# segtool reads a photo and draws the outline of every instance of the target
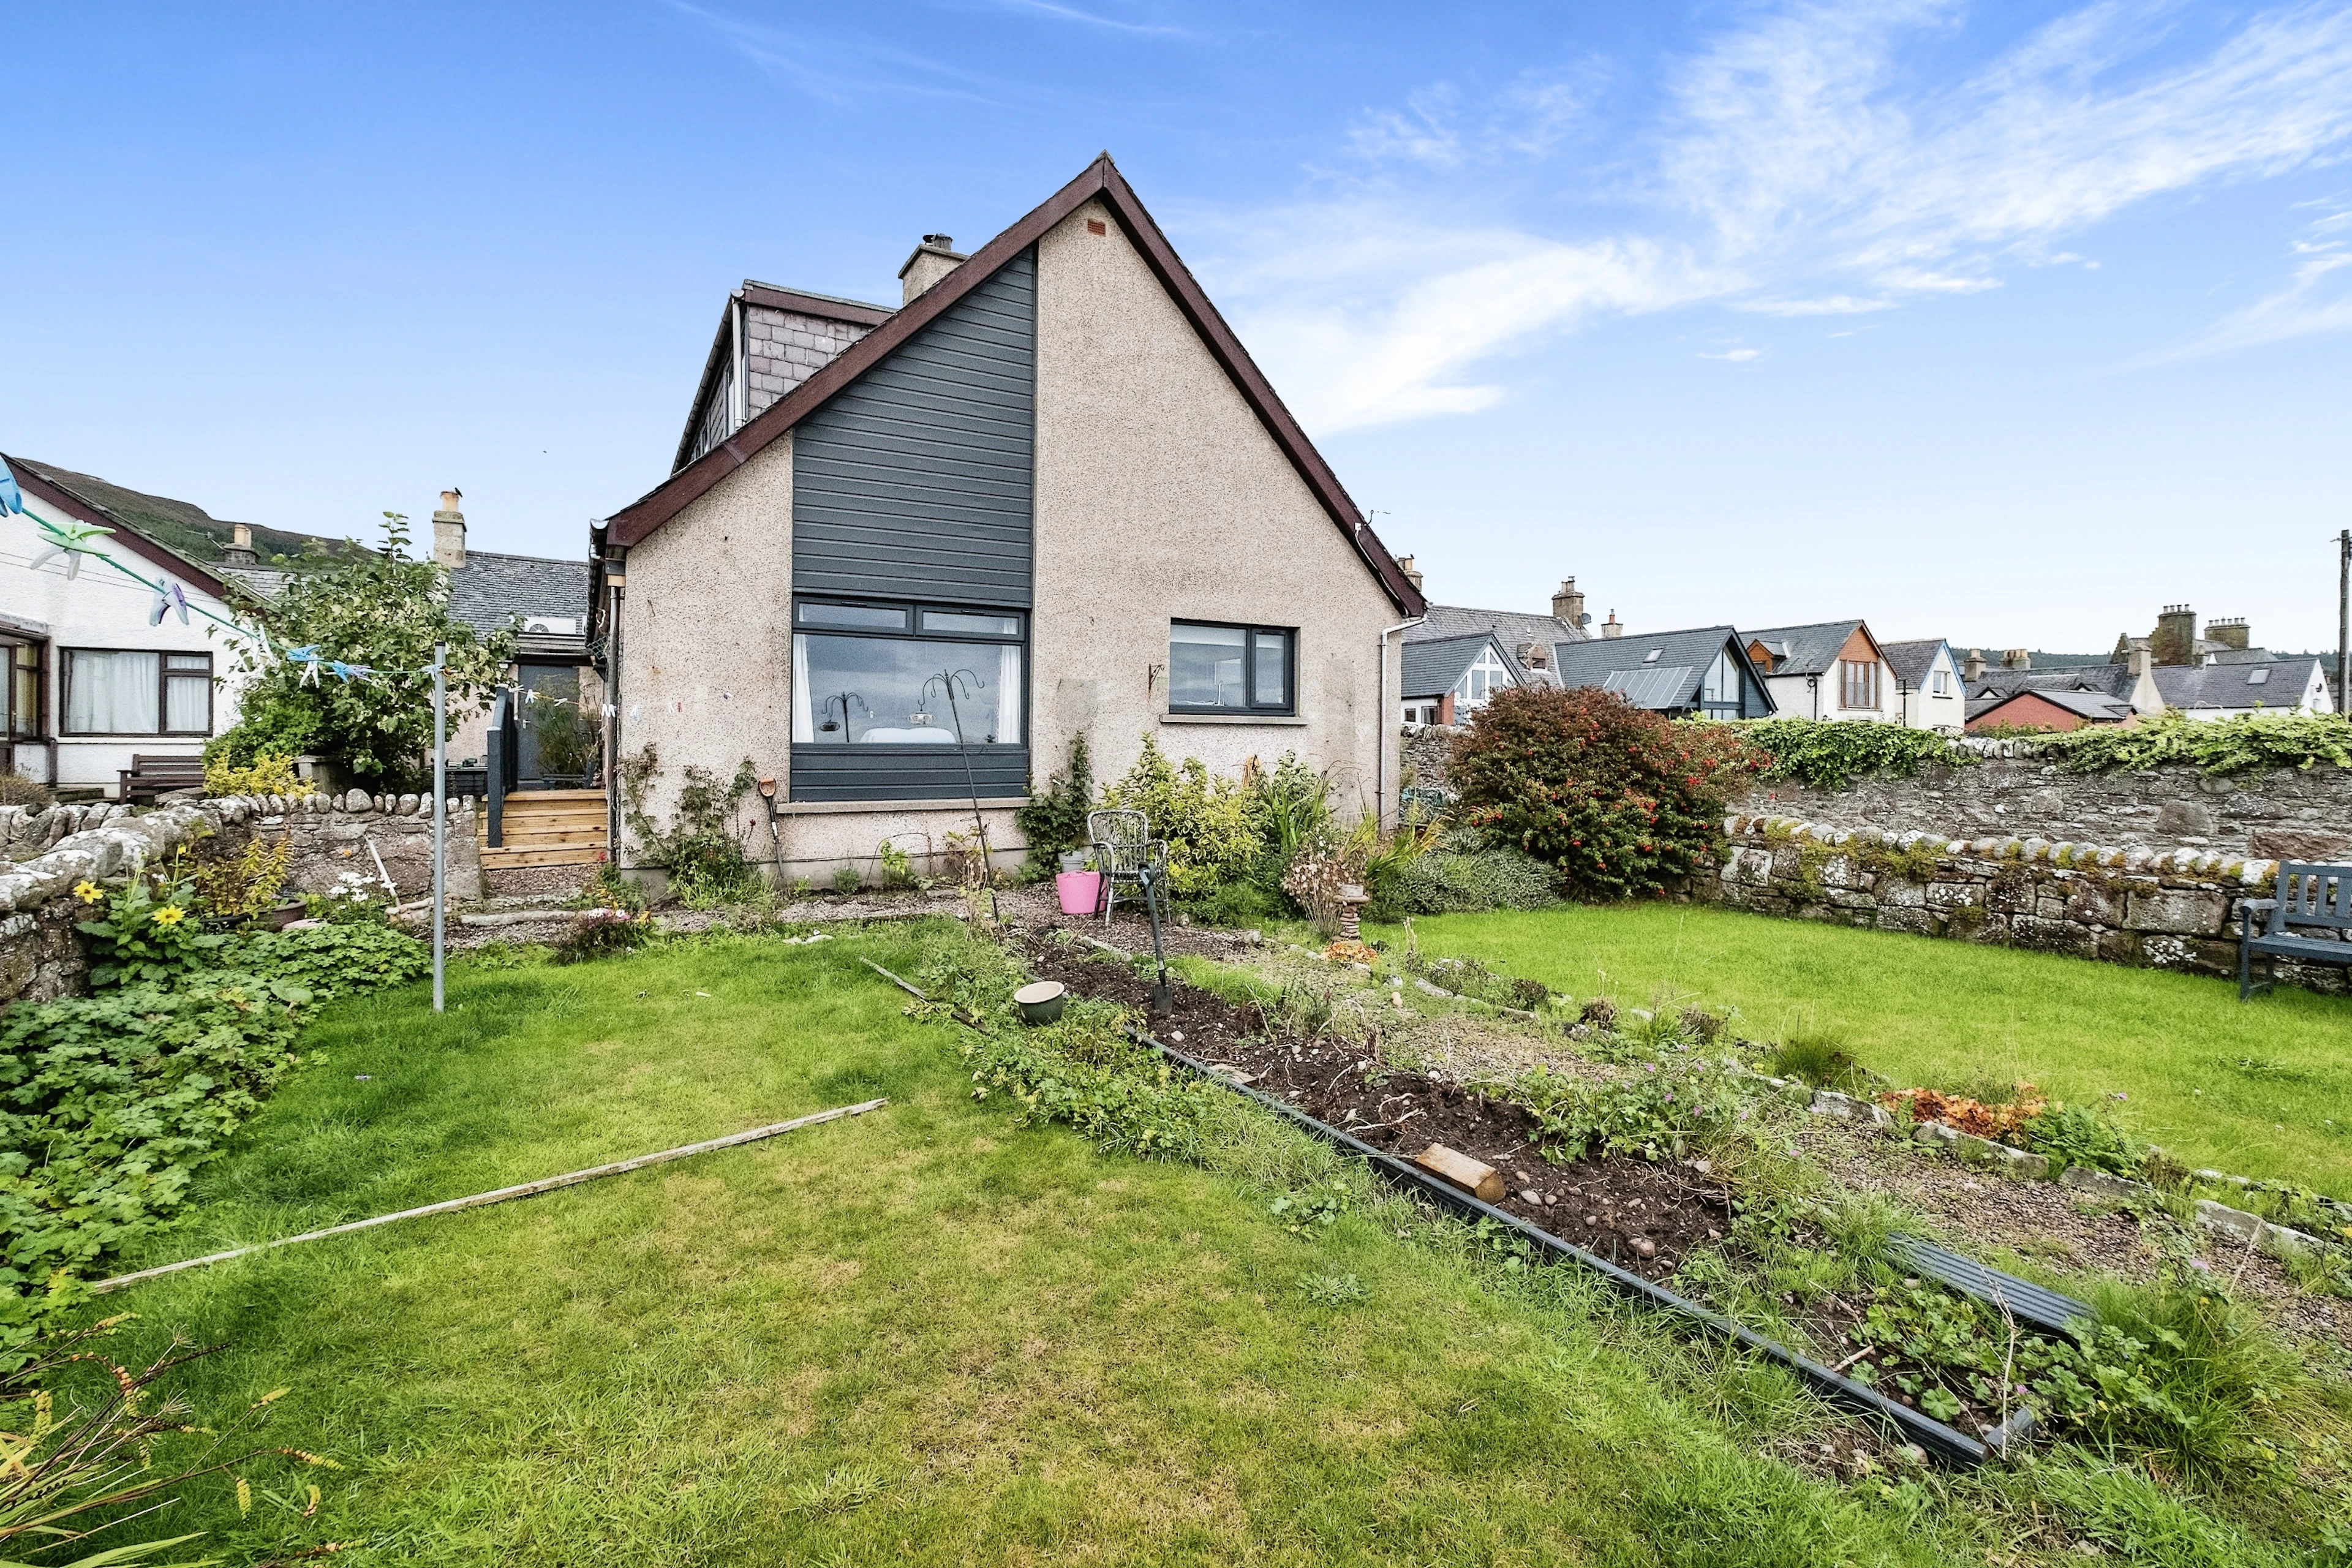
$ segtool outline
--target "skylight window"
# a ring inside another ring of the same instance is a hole
[[[1643,659],[1644,664],[1654,664],[1660,658],[1663,650],[1659,648],[1653,648],[1645,653]]]
[[[2247,677],[2247,683],[2251,685],[2267,684],[2271,671],[2265,668],[2256,668],[2250,670]]]

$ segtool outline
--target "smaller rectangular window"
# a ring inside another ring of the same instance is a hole
[[[921,628],[925,633],[997,637],[1018,637],[1022,630],[1022,617],[1016,614],[951,611],[926,608],[920,611]]]
[[[1934,673],[1933,683],[1933,693],[1938,697],[1948,695],[1949,689],[1949,677],[1948,671],[1938,670]]]
[[[14,739],[33,739],[40,735],[42,683],[39,645],[26,643],[13,645],[10,650],[6,733]]]
[[[1290,714],[1295,709],[1296,632],[1288,628],[1259,627],[1177,621],[1170,627],[1169,701],[1172,711]]]
[[[797,617],[802,626],[862,630],[908,631],[909,612],[908,606],[835,604],[803,602],[798,605]]]
[[[164,657],[164,731],[171,733],[210,734],[212,728],[212,696],[211,655],[207,654],[171,654]]]

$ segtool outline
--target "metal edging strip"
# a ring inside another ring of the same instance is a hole
[[[1362,1158],[1382,1173],[1422,1188],[1459,1212],[1496,1221],[1564,1259],[1597,1274],[1620,1291],[1675,1312],[1789,1367],[1833,1403],[1887,1423],[1931,1455],[1948,1463],[1974,1467],[1992,1457],[1996,1449],[1799,1353],[1761,1334],[1445,1184],[1439,1178],[1324,1123],[1280,1100],[1247,1087],[1145,1034],[1137,1031],[1135,1037],[1182,1066],[1287,1118],[1318,1137]],[[2031,1425],[2029,1412],[1995,1431],[2003,1446]]]

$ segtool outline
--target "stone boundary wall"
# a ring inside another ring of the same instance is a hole
[[[1761,913],[2056,952],[2116,963],[2227,975],[2236,973],[2238,907],[2242,900],[2272,894],[2277,862],[2186,848],[2168,852],[2017,837],[1950,838],[1914,832],[1897,835],[1780,816],[1741,816],[1727,819],[1725,858],[1692,882],[1693,898]],[[2341,994],[2347,990],[2345,968],[2280,963],[2277,978],[2315,990]]]
[[[2352,770],[2329,763],[2215,779],[2180,763],[2137,773],[2086,774],[2066,773],[2034,753],[2030,742],[1973,746],[1986,760],[1965,767],[1930,765],[1911,777],[1870,774],[1834,793],[1784,780],[1758,785],[1732,805],[1743,815],[1783,816],[1844,829],[1872,828],[1892,834],[1919,831],[1956,837],[2029,837],[2145,849],[2187,847],[2242,858],[2352,861]]]
[[[168,805],[144,813],[110,803],[47,808],[0,807],[0,1006],[17,999],[42,1000],[78,993],[86,987],[87,962],[76,928],[85,910],[70,891],[82,879],[105,882],[169,858],[175,847],[216,834],[226,850],[237,851],[257,836],[289,840],[288,893],[325,893],[348,871],[378,880],[377,858],[403,900],[430,894],[432,816],[430,795],[373,796],[355,790],[343,796],[238,796]],[[447,825],[448,893],[453,901],[481,897],[476,803],[467,796],[451,799]]]

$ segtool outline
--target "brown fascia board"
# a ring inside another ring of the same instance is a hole
[[[23,489],[82,522],[111,529],[111,537],[134,554],[220,600],[228,601],[231,591],[226,584],[205,569],[142,534],[123,520],[17,459],[0,453]]]
[[[1332,521],[1347,536],[1390,597],[1408,618],[1424,615],[1428,603],[1404,575],[1330,469],[1106,153],[1046,201],[983,246],[962,264],[714,448],[610,519],[611,542],[632,547],[803,419],[1088,201],[1099,196]]]
[[[841,321],[873,328],[881,325],[898,312],[890,308],[810,293],[747,279],[738,293],[749,303],[793,311],[819,318]]]

